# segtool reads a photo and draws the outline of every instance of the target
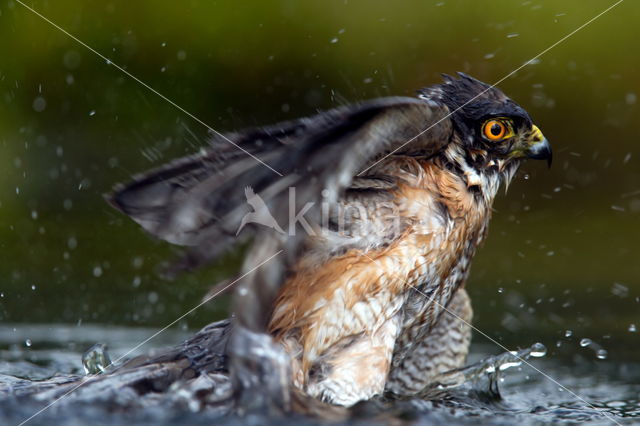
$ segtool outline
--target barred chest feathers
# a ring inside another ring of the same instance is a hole
[[[440,160],[419,161],[413,158],[395,157],[380,166],[385,174],[397,177],[397,186],[391,190],[392,199],[405,226],[391,242],[377,247],[358,247],[352,236],[320,236],[312,240],[312,245],[294,273],[283,287],[277,300],[270,325],[271,331],[292,356],[294,384],[309,394],[333,403],[348,405],[380,393],[384,387],[389,370],[400,363],[416,341],[424,338],[458,289],[465,284],[474,250],[484,237],[491,214],[491,204],[500,184],[501,173],[472,173],[470,168],[460,164],[453,170]],[[378,367],[379,374],[362,373],[362,362]],[[340,244],[349,249],[338,255],[328,254]],[[383,218],[370,217],[374,225]],[[458,173],[466,168],[466,174]]]

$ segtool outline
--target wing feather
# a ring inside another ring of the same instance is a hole
[[[353,182],[358,173],[389,153],[430,157],[443,149],[450,140],[452,129],[447,107],[409,97],[391,97],[373,100],[356,105],[338,108],[310,117],[265,127],[228,134],[228,138],[281,173],[283,178],[219,137],[213,139],[210,145],[197,154],[180,159],[135,177],[131,183],[117,186],[107,198],[111,204],[132,218],[151,234],[175,244],[194,246],[191,253],[195,265],[215,257],[237,241],[233,238],[245,213],[252,211],[246,201],[244,189],[249,187],[264,200],[278,224],[287,224],[290,207],[297,212],[307,203],[336,202]],[[319,209],[312,209],[306,217],[309,221],[319,220]],[[289,187],[296,189],[295,206],[289,206]],[[365,174],[375,176],[375,166]],[[299,238],[287,245],[300,243]]]

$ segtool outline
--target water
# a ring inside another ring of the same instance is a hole
[[[87,350],[82,357],[82,362],[85,374],[97,374],[104,373],[109,365],[112,363],[107,349],[107,345],[102,343],[97,343]]]
[[[488,385],[487,390],[494,393],[494,397],[500,398],[498,384],[501,379],[501,372],[511,368],[521,366],[523,362],[530,366],[532,365],[526,361],[530,358],[535,358],[544,357],[547,353],[546,347],[541,343],[535,343],[530,347],[522,350],[505,352],[496,356],[490,356],[479,361],[459,369],[452,370],[444,374],[438,382],[424,391],[423,396],[428,396],[429,392],[448,391],[456,389],[466,384],[469,384],[485,378],[488,380]]]
[[[473,343],[468,366],[445,375],[439,384],[423,391],[424,400],[384,401],[384,410],[374,415],[381,419],[407,416],[419,420],[460,424],[483,422],[493,424],[536,424],[540,422],[590,422],[594,424],[631,424],[640,421],[640,364],[622,363],[577,356],[572,360],[561,356],[547,355],[547,350],[540,342],[518,351],[502,352],[493,344]],[[36,325],[17,325],[0,327],[0,424],[17,424],[34,414],[48,402],[16,398],[11,389],[22,379],[37,381],[52,378],[61,382],[87,374],[105,370],[110,362],[106,347],[116,361],[139,343],[154,333],[155,329],[98,326]],[[137,406],[119,407],[110,397],[84,402],[79,397],[75,403],[72,395],[30,420],[29,424],[47,424],[51,422],[115,424],[122,422],[150,422],[160,424],[205,424],[217,421],[218,412],[203,410],[194,394],[207,388],[206,378],[202,377],[203,382],[189,388],[172,387],[169,395],[163,394],[145,396],[145,401]],[[194,333],[188,331],[169,330],[147,345],[135,351],[131,356],[152,351],[154,347],[172,346]],[[24,335],[29,335],[31,346],[25,345]],[[254,419],[259,424],[268,420],[259,416]],[[359,408],[356,416],[370,415]],[[239,419],[227,418],[230,424]]]

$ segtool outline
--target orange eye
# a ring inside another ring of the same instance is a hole
[[[500,140],[504,138],[506,134],[508,129],[504,122],[497,120],[489,120],[484,124],[483,129],[483,133],[486,138],[492,141]]]

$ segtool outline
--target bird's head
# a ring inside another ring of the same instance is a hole
[[[552,158],[551,146],[525,110],[494,86],[490,86],[463,73],[458,73],[459,79],[444,75],[444,83],[424,89],[420,92],[420,97],[430,102],[447,106],[450,112],[456,139],[473,158],[474,165],[483,168],[496,166],[499,170],[509,164],[518,164],[518,160],[526,158],[547,160],[550,166]]]

